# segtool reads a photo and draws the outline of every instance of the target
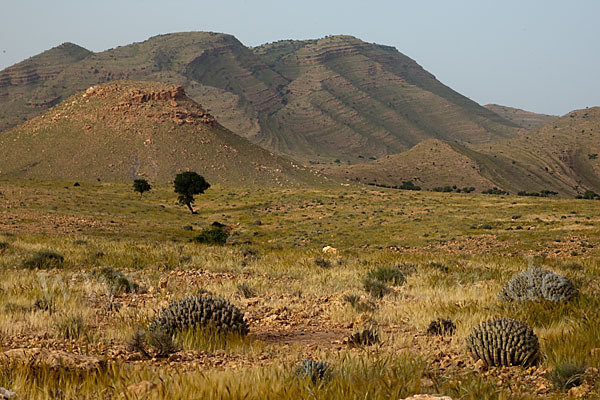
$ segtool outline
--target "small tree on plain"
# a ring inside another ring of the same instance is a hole
[[[201,176],[195,172],[187,171],[176,175],[174,183],[174,191],[179,195],[178,198],[179,203],[188,207],[192,214],[197,214],[192,207],[194,201],[194,195],[201,194],[210,187],[210,184]]]
[[[151,190],[151,186],[146,179],[136,179],[135,181],[134,179],[133,187],[134,191],[139,192],[140,196],[139,197],[140,200],[142,197],[143,193]]]

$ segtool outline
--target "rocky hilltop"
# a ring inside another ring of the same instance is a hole
[[[252,184],[285,186],[321,182],[319,178],[309,171],[291,162],[266,151],[221,126],[213,116],[186,95],[182,86],[150,82],[136,82],[119,81],[93,86],[65,100],[44,114],[0,135],[0,177],[125,181],[143,177],[155,182],[170,182],[178,172],[195,170],[214,184]]]

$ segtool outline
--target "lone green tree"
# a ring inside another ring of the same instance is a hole
[[[179,195],[178,198],[179,203],[188,207],[192,214],[197,214],[192,207],[194,200],[194,195],[201,194],[210,187],[210,184],[201,176],[195,172],[187,171],[176,175],[174,183],[174,191]]]
[[[151,186],[146,179],[135,179],[133,183],[133,188],[135,192],[139,192],[139,199],[141,199],[144,192],[150,191],[151,190]]]

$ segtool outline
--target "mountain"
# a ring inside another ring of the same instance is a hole
[[[473,148],[488,157],[492,156],[528,170],[528,174],[516,177],[524,179],[521,189],[529,189],[525,185],[528,180],[552,179],[558,190],[570,193],[582,193],[586,188],[600,193],[600,163],[599,159],[600,149],[600,106],[591,108],[573,111],[557,120],[546,125],[539,129],[516,138],[478,146]],[[495,171],[488,171],[488,175],[503,186],[512,181],[512,187],[517,187],[518,179],[512,176],[510,170],[498,165]],[[531,189],[537,190],[541,189],[541,185],[530,184]]]
[[[551,190],[567,195],[581,194],[588,189],[600,192],[600,106],[583,110],[577,110],[536,130],[515,138],[501,140],[485,144],[465,146],[454,143],[433,140],[422,142],[405,152],[362,164],[346,166],[333,164],[323,165],[322,170],[333,176],[379,185],[400,186],[402,182],[410,180],[426,189],[430,189],[441,186],[474,187],[481,191],[495,186],[514,193],[525,191],[530,193]]]
[[[280,90],[284,95],[284,105],[270,116],[269,124],[260,131],[259,143],[287,154],[303,153],[301,159],[330,160],[335,157],[352,163],[361,161],[358,156],[377,157],[401,152],[422,141],[433,138],[468,143],[484,143],[497,138],[514,136],[517,126],[445,86],[413,60],[402,54],[392,47],[366,43],[351,36],[332,36],[310,41],[282,41],[253,49],[266,63],[290,82]]]
[[[486,143],[496,139],[514,137],[518,126],[446,87],[415,62],[391,47],[366,43],[351,36],[334,36],[308,41],[283,41],[248,49],[233,36],[217,33],[193,32],[155,36],[145,41],[94,54],[73,44],[64,44],[0,72],[0,130],[5,130],[39,114],[73,94],[95,84],[116,80],[147,80],[183,85],[188,95],[197,102],[210,105],[209,111],[227,128],[269,149],[303,162],[342,160],[353,163],[362,161],[361,157],[379,157],[404,151],[424,140],[437,139],[469,144]]]
[[[496,104],[489,104],[484,106],[484,107],[523,128],[530,130],[538,129],[547,124],[558,119],[558,116],[544,114],[540,114],[527,111],[521,109],[498,105]]]
[[[65,43],[61,45],[0,71],[0,132],[27,120],[41,113],[59,102],[61,98],[60,94],[65,89],[50,91],[45,88],[45,82],[54,82],[62,72],[69,66],[78,62],[93,54],[93,53],[79,46],[69,43]]]
[[[119,81],[93,86],[65,100],[44,114],[0,135],[0,178],[31,178],[44,179],[129,181],[140,177],[155,182],[171,182],[177,173],[188,170],[197,171],[211,183],[275,185],[287,186],[321,181],[313,173],[265,150],[222,127],[210,113],[186,96],[182,87],[160,83]]]

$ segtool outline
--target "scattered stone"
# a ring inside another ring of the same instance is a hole
[[[262,221],[261,220],[257,220],[253,222],[252,225],[255,226],[260,226],[262,225]]]
[[[193,227],[190,225],[185,225],[187,226],[183,226],[183,230],[188,231],[193,231]]]
[[[328,245],[328,246],[323,247],[322,252],[326,254],[337,254],[338,250],[338,249]]]
[[[7,400],[11,399],[16,396],[16,393],[9,390],[3,387],[0,387],[0,400]]]
[[[11,363],[17,363],[26,364],[34,366],[44,366],[53,369],[57,369],[62,368],[89,371],[102,369],[105,365],[105,361],[98,358],[76,354],[58,350],[52,350],[45,348],[21,348],[17,349],[8,350],[0,354],[0,361]]]

